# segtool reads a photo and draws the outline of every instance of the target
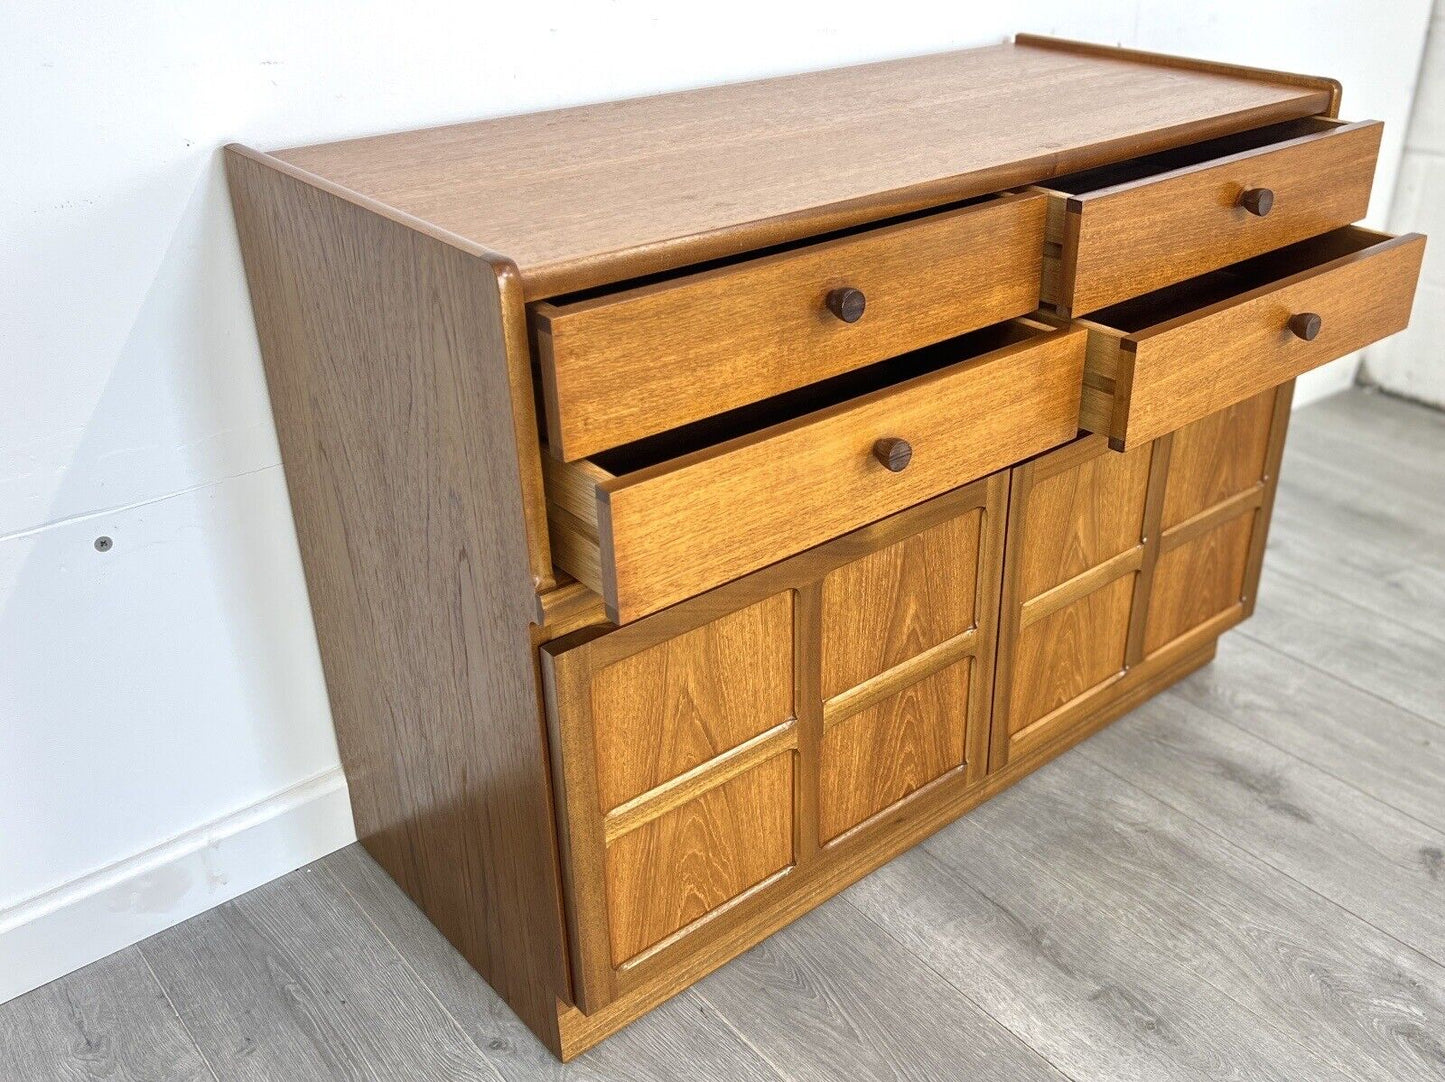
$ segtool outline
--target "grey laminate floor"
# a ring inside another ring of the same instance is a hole
[[[1302,1079],[1445,1079],[1445,415],[1355,391],[1295,414],[1257,617],[1222,640],[1218,660],[565,1068],[558,1066],[359,848],[352,847],[0,1008],[0,1079],[849,1079]]]

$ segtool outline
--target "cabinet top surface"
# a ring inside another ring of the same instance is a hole
[[[528,299],[596,286],[999,190],[1213,135],[1329,110],[1335,101],[1329,81],[1229,68],[1190,67],[1165,58],[1023,37],[1010,44],[285,150],[272,156],[515,262]]]

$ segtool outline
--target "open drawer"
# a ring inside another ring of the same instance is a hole
[[[1083,330],[1018,318],[574,463],[543,455],[555,563],[603,596],[611,620],[623,624],[966,483],[1075,437],[1086,339]]]
[[[1347,123],[1324,117],[1307,117],[1122,162],[1050,181],[1041,188],[1049,197],[1042,299],[1064,316],[1077,316],[1354,222],[1366,216],[1382,129],[1378,121]]]
[[[1076,324],[1090,332],[1080,427],[1107,435],[1116,450],[1134,448],[1400,330],[1407,326],[1425,243],[1422,234],[1392,236],[1358,227],[1346,227],[1107,308]]]
[[[625,287],[595,290],[530,306],[550,452],[566,462],[579,459],[1030,312],[1038,308],[1046,199],[1035,192],[989,197],[946,210],[913,215],[897,221]]]

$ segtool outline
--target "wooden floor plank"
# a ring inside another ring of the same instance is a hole
[[[740,1082],[767,1082],[781,1077],[732,1032],[695,990],[687,990],[567,1065],[560,1064],[358,844],[326,857],[322,864],[346,889],[447,1010],[486,1054],[493,1067],[510,1082],[674,1082],[680,1062],[687,1063],[694,1078],[731,1078]]]
[[[0,1079],[29,1082],[104,1080],[110,1082],[210,1082],[214,1078],[137,948],[132,946],[0,1006]]]
[[[1094,911],[1093,901],[1050,877],[998,866],[986,838],[960,840],[946,851],[959,862],[942,860],[926,846],[913,849],[854,887],[844,897],[920,959],[988,1008],[991,1014],[1073,1079],[1118,1082],[1205,1082],[1225,1078],[1286,1082],[1305,1066],[1319,1078],[1343,1078],[1214,987],[1200,981],[1190,964]],[[1248,1032],[1248,1042],[1229,1039]]]
[[[1439,504],[1445,476],[1445,415],[1419,406],[1355,390],[1303,409],[1290,425],[1285,468],[1293,473],[1309,464],[1371,480],[1384,491],[1399,493],[1407,498]]]
[[[966,1079],[972,1082],[1026,1082],[1033,1079],[1063,1082],[1060,1073],[932,971],[902,955],[896,943],[852,906],[834,899],[700,982],[700,993],[747,1038],[748,1042],[788,1077],[803,1082],[887,1079]]]
[[[1241,728],[1423,823],[1445,831],[1445,738],[1438,725],[1370,693],[1365,692],[1238,632],[1221,638],[1215,660],[1172,688],[1171,693]]]
[[[1358,508],[1343,509],[1313,495],[1281,485],[1268,542],[1265,575],[1285,574],[1314,583],[1316,588],[1391,619],[1417,633],[1445,642],[1445,559],[1436,566],[1420,562],[1409,546],[1399,544],[1400,532],[1388,521],[1372,520],[1373,530],[1368,533],[1359,526],[1361,514]]]
[[[1445,651],[1438,640],[1422,637],[1389,618],[1326,593],[1309,580],[1296,578],[1278,570],[1262,577],[1255,617],[1241,628],[1239,633],[1428,719],[1445,725]]]
[[[1197,980],[1227,994],[1257,1018],[1259,1027],[1290,1035],[1301,1050],[1347,1078],[1393,1080],[1438,1077],[1445,1067],[1445,970],[1099,766],[1078,748],[976,810],[925,844],[929,850],[992,896],[1020,900],[1032,891],[1050,898],[1039,910],[1038,932],[1067,935],[1078,944],[1104,944],[1126,929],[1192,969]],[[1238,1045],[1259,1039],[1254,1032],[1220,1028],[1219,1041]],[[1302,1059],[1294,1064],[1295,1078],[1321,1078],[1321,1069]]]
[[[1333,438],[1339,441],[1329,445],[1329,454],[1350,461],[1350,450],[1363,446],[1391,455],[1396,463],[1433,472],[1445,478],[1445,412],[1387,394],[1358,388],[1320,400],[1299,411],[1291,426],[1291,443],[1297,431],[1306,434],[1300,448],[1314,452],[1317,439]]]
[[[1441,521],[1437,501],[1414,498],[1405,498],[1345,464],[1324,464],[1287,454],[1281,469],[1275,508],[1279,520],[1298,529],[1333,530],[1342,543],[1363,543],[1393,554],[1392,558],[1439,570],[1445,567],[1445,522]]]
[[[1193,820],[1439,963],[1445,964],[1445,832],[1422,824],[1329,775],[1167,692],[1148,702],[1085,746],[1084,754]],[[1438,778],[1441,793],[1445,795],[1445,777]]]
[[[461,1082],[494,1082],[501,1077],[334,880],[314,864],[149,939],[139,946],[210,1064],[222,1080],[367,1079],[404,1082],[435,1078]]]

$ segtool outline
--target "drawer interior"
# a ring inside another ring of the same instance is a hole
[[[1295,139],[1330,131],[1340,126],[1342,121],[1324,117],[1308,117],[1250,130],[1098,167],[1050,180],[1040,187],[1065,195],[1078,196],[1136,182],[1234,155],[1264,149]]]
[[[1386,239],[1384,234],[1350,225],[1158,290],[1091,313],[1086,323],[1099,325],[1129,334],[1173,320],[1286,278],[1324,265],[1336,259],[1363,251]]]
[[[594,455],[589,461],[608,476],[621,477],[736,440],[756,435],[764,430],[899,384],[941,369],[1052,332],[1057,328],[1024,317],[975,331],[658,434]]]

